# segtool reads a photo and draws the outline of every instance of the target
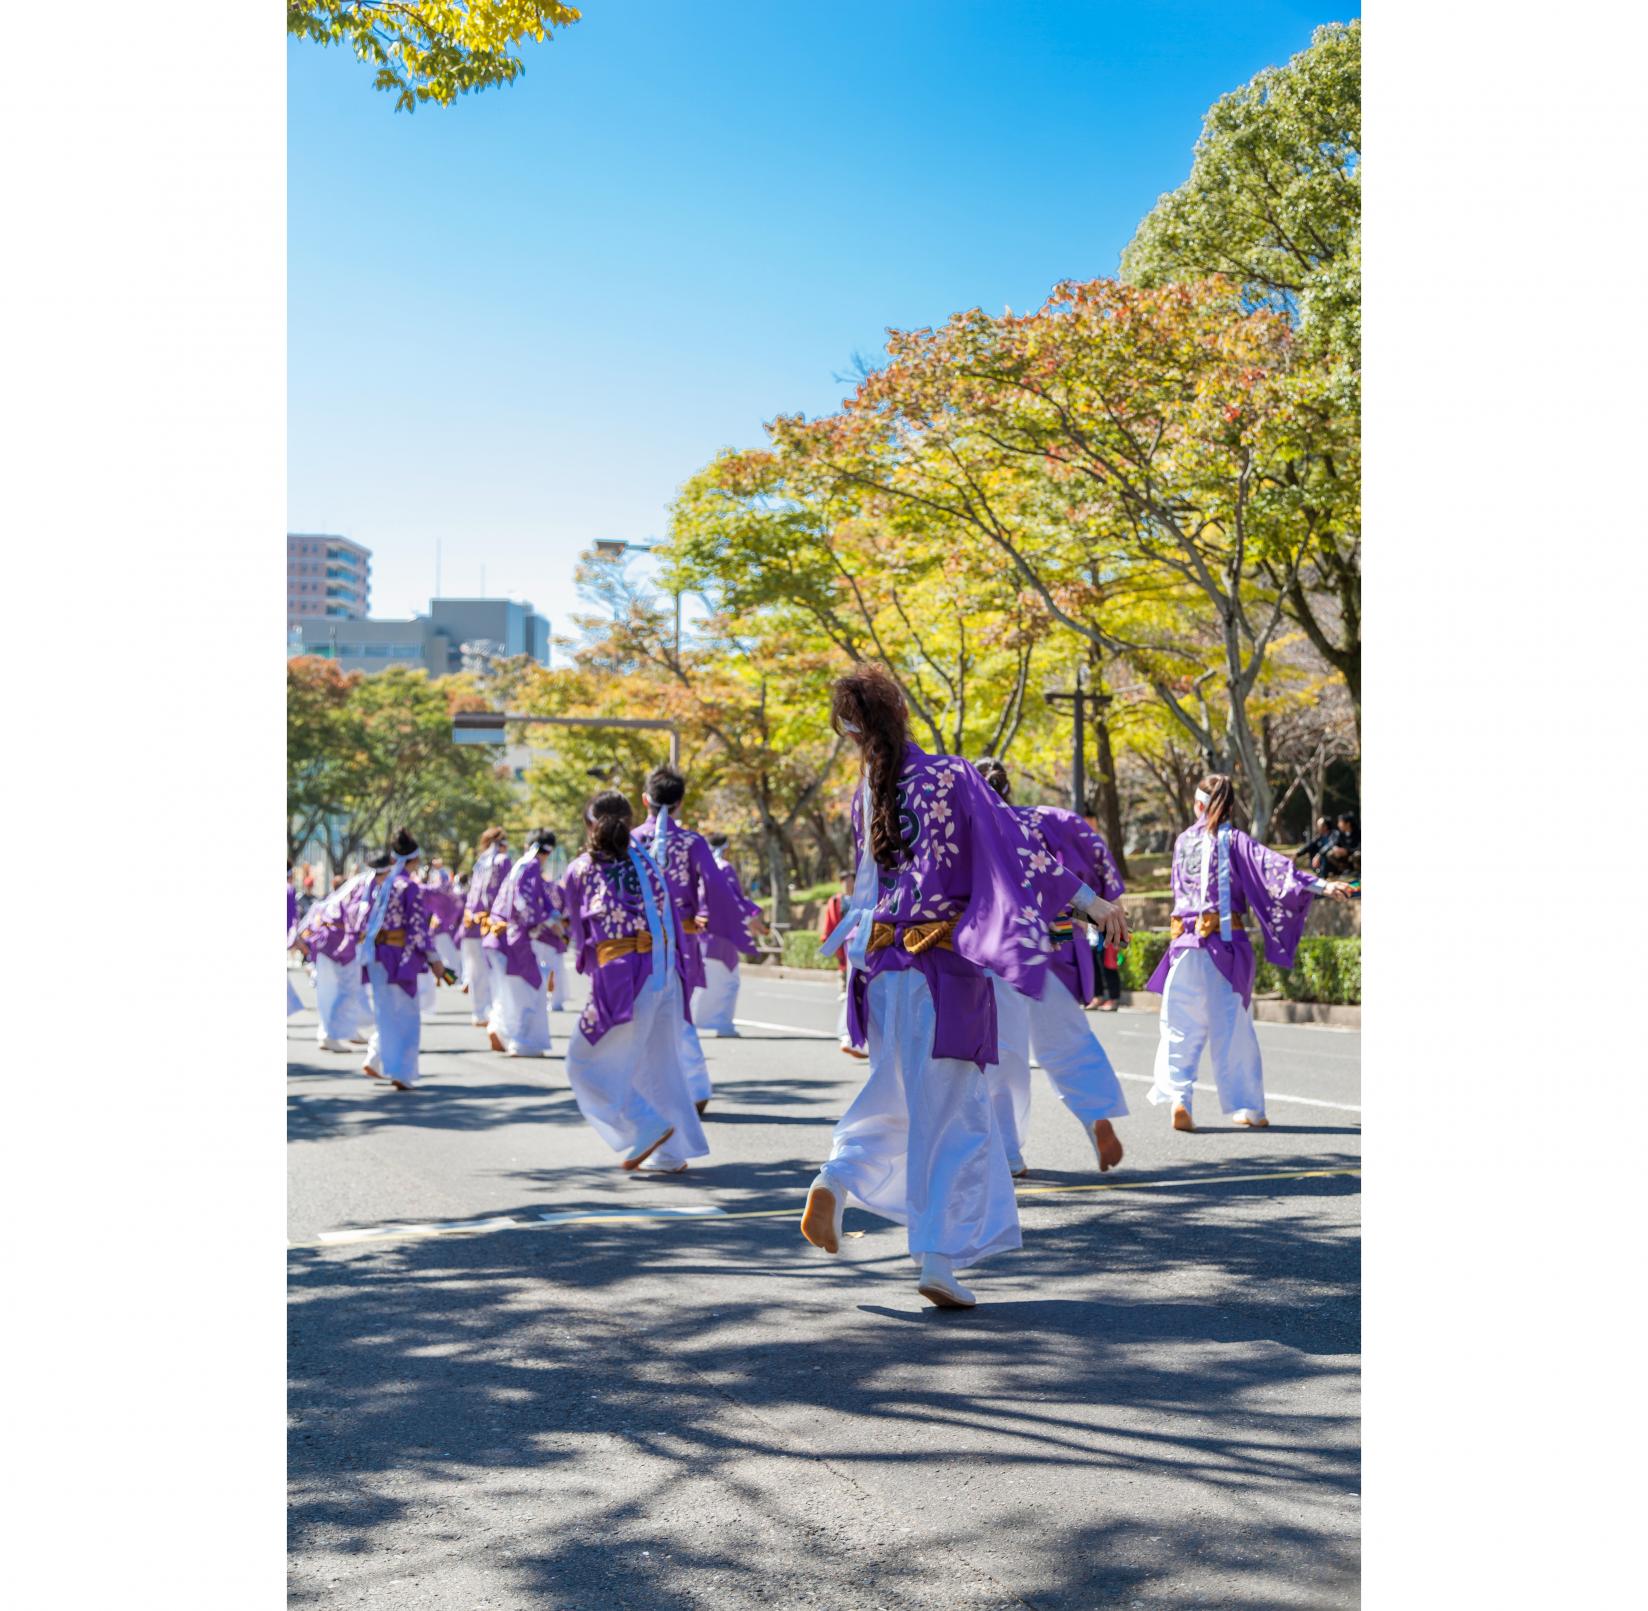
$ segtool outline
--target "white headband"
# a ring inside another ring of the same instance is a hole
[[[1205,807],[1210,803],[1210,795],[1201,789],[1197,789],[1194,796],[1195,803],[1200,806]]]

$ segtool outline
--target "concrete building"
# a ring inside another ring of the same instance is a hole
[[[400,620],[374,620],[310,614],[288,624],[288,656],[307,654],[334,659],[346,670],[379,671],[393,665],[420,667],[435,677],[462,670],[462,651],[467,644],[497,656],[525,655],[542,665],[549,665],[549,622],[528,604],[502,599],[432,599],[428,614]]]
[[[368,616],[370,599],[370,550],[346,538],[332,534],[288,533],[288,630],[302,619],[357,620]]]

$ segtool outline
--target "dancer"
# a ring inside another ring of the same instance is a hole
[[[732,941],[707,932],[702,941],[705,983],[692,994],[692,1014],[694,1025],[700,1034],[713,1033],[722,1038],[737,1038],[739,1034],[734,1018],[740,983],[739,970],[741,946]],[[743,907],[747,924],[758,932],[765,928],[760,906],[746,896],[739,875],[726,854],[728,839],[724,833],[707,837],[713,859]]]
[[[289,951],[295,948],[298,911],[298,897],[292,882],[293,865],[289,860],[287,876],[288,899],[287,904],[287,947]],[[290,979],[288,971],[287,1017],[302,1010],[303,1004]]]
[[[371,897],[360,948],[365,957],[373,1010],[373,1026],[362,1071],[369,1077],[388,1080],[395,1089],[405,1092],[417,1083],[421,1026],[417,982],[426,971],[442,969],[429,938],[422,902],[423,891],[407,870],[416,866],[419,852],[417,843],[404,827],[397,830],[384,850],[367,859],[372,872]]]
[[[470,996],[473,1026],[488,1029],[494,1003],[494,981],[489,959],[482,943],[487,930],[492,904],[511,866],[505,829],[494,825],[482,832],[464,903],[461,949],[463,982]],[[494,1040],[494,1050],[503,1050],[501,1038]]]
[[[537,1057],[550,1051],[547,984],[554,954],[550,936],[559,926],[552,884],[543,877],[556,841],[552,833],[542,828],[529,837],[525,855],[508,871],[492,907],[483,948],[494,954],[494,980],[502,996],[501,1023],[494,1035],[494,1048],[514,1057]]]
[[[1351,899],[1351,886],[1299,871],[1286,857],[1262,845],[1231,824],[1235,793],[1228,775],[1211,774],[1201,780],[1195,795],[1196,822],[1179,835],[1173,851],[1171,941],[1147,987],[1161,993],[1160,1033],[1150,1103],[1170,1104],[1173,1129],[1193,1132],[1192,1093],[1203,1046],[1209,1049],[1221,1108],[1239,1127],[1266,1128],[1261,1053],[1253,1024],[1251,1001],[1256,963],[1247,926],[1257,923],[1268,960],[1279,968],[1291,968],[1312,898],[1321,894],[1337,899]]]
[[[667,764],[656,768],[649,776],[643,798],[650,814],[633,832],[633,838],[665,874],[684,935],[682,962],[689,995],[706,983],[700,939],[707,936],[731,942],[746,942],[747,903],[733,888],[701,835],[683,827],[673,818],[685,795],[685,780],[679,771]],[[688,1015],[680,1024],[681,1058],[699,1115],[705,1111],[714,1092],[697,1031]],[[758,915],[753,923],[764,928]]]
[[[1032,1001],[995,979],[1000,1059],[995,1071],[995,1103],[1015,1177],[1029,1173],[1021,1157],[1031,1102],[1029,1056],[1032,1051],[1067,1108],[1081,1126],[1102,1174],[1122,1162],[1123,1149],[1111,1122],[1128,1114],[1124,1093],[1105,1050],[1088,1028],[1083,1009],[1094,990],[1093,953],[1081,920],[1062,919],[1053,924],[1052,982],[1039,998]],[[1120,902],[1125,887],[1104,839],[1077,813],[1050,806],[1012,806],[1011,781],[1002,762],[989,757],[977,763],[981,775],[1058,862],[1111,903]]]
[[[296,938],[314,969],[318,1020],[316,1036],[319,1049],[329,1052],[348,1052],[352,1046],[365,1045],[373,1014],[363,974],[359,943],[369,914],[373,875],[367,871],[357,875],[311,907],[299,925]]]
[[[969,1307],[976,1301],[954,1272],[1022,1243],[1004,1138],[996,1124],[987,1067],[997,1060],[995,999],[986,969],[1024,993],[1038,997],[1048,977],[1049,919],[1073,905],[1122,935],[1123,914],[1062,867],[964,759],[926,754],[909,741],[906,701],[888,672],[866,665],[837,680],[830,719],[861,751],[862,779],[852,813],[859,859],[849,911],[824,948],[849,947],[849,1032],[871,1057],[867,1083],[837,1126],[829,1159],[810,1189],[800,1228],[805,1239],[830,1253],[840,1250],[842,1212],[848,1197],[908,1227],[908,1248],[920,1265],[919,1292],[938,1306]]]
[[[624,795],[608,790],[596,796],[586,812],[586,848],[566,870],[561,889],[570,928],[570,947],[579,969],[591,982],[591,993],[567,1050],[567,1077],[582,1115],[609,1146],[623,1155],[622,1168],[678,1173],[709,1150],[680,1059],[682,1039],[678,1027],[686,1015],[686,958],[681,926],[667,882],[654,862],[631,838],[632,808]]]

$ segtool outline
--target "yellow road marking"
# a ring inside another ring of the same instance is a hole
[[[571,1229],[600,1225],[655,1226],[716,1223],[728,1220],[796,1217],[800,1204],[793,1207],[708,1214],[638,1214],[634,1210],[618,1213],[593,1213],[546,1222],[536,1219],[511,1220],[507,1217],[476,1221],[472,1231],[460,1225],[443,1224],[439,1238],[426,1226],[396,1226],[377,1233],[364,1231],[331,1241],[288,1242],[291,1249],[317,1249],[405,1239],[430,1240],[497,1229]],[[1360,1176],[1360,1167],[1233,1175],[1210,1175],[1179,1179],[1104,1182],[1017,1188],[1017,1197],[1104,1191],[1188,1188],[1199,1186],[1351,1176]]]

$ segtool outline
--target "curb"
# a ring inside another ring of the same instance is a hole
[[[1360,1030],[1362,1006],[1293,1001],[1284,998],[1258,997],[1253,1000],[1253,1015],[1256,1022],[1315,1025]],[[741,972],[761,978],[825,982],[840,976],[834,970],[804,968],[775,964],[754,964],[742,963]],[[1160,1007],[1160,994],[1144,991],[1123,991],[1120,1002],[1124,1008],[1156,1014]]]

